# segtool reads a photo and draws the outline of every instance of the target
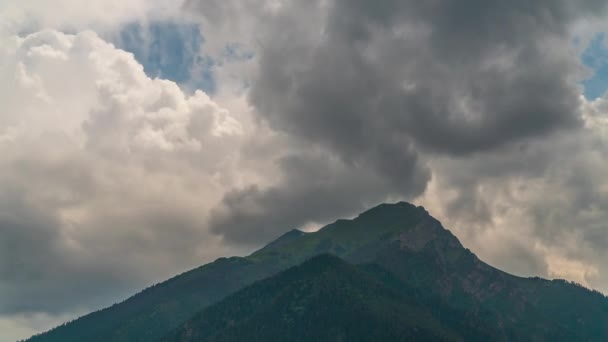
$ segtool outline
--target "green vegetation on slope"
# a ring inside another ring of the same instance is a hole
[[[337,255],[343,256],[362,246],[369,246],[377,243],[382,235],[404,229],[422,217],[415,206],[405,203],[392,205],[383,204],[364,213],[354,220],[339,220],[316,233],[305,234],[295,230],[286,234],[247,258],[222,258],[147,289],[125,301],[108,308],[95,312],[56,328],[46,333],[32,337],[28,342],[78,342],[82,341],[99,342],[113,341],[117,342],[150,341],[161,337],[197,312],[257,280],[262,279],[295,265],[317,254],[330,252]]]
[[[482,262],[422,208],[406,203],[380,205],[351,220],[339,220],[314,233],[290,232],[246,258],[223,258],[145,290],[124,302],[86,316],[30,340],[34,342],[111,341],[152,341],[165,335],[197,313],[248,285],[299,264],[315,255],[330,253],[354,264],[372,264],[393,279],[393,289],[405,288],[414,290],[421,301],[443,324],[459,331],[469,340],[475,335],[492,336],[494,340],[561,340],[608,341],[608,300],[602,295],[564,281],[550,281],[538,278],[520,278],[498,270]]]
[[[167,281],[149,288],[121,303],[85,316],[40,335],[32,337],[29,342],[105,342],[110,341],[123,342],[152,341],[161,337],[197,312],[247,284],[275,273],[273,266],[268,263],[254,263],[244,258],[220,258],[214,262],[177,276]]]
[[[416,304],[412,300],[389,288],[367,273],[333,256],[321,255],[268,279],[257,282],[205,310],[188,321],[179,329],[165,338],[163,342],[222,341],[434,341],[455,341],[462,340],[459,336],[445,327],[431,315],[429,310]]]

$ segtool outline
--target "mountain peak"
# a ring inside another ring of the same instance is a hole
[[[423,207],[419,207],[407,202],[401,201],[394,203],[382,203],[358,215],[358,217],[362,217],[374,215],[383,214],[390,212],[394,212],[401,211],[403,212],[408,211],[414,211]]]
[[[411,223],[415,221],[420,221],[430,219],[436,221],[428,212],[424,207],[401,201],[396,203],[384,203],[376,206],[358,215],[354,220],[367,225],[373,222],[385,224],[390,224],[391,221],[401,227],[405,224]],[[374,225],[371,226],[373,229]]]
[[[324,253],[329,253],[361,262],[372,259],[381,251],[393,246],[412,252],[420,252],[428,246],[443,246],[447,248],[464,249],[453,235],[443,228],[440,222],[434,219],[424,208],[405,202],[384,203],[366,211],[353,219],[340,219],[315,232],[305,233],[298,230],[293,230],[285,234],[254,253],[248,259],[255,261],[259,261],[277,257],[286,264],[292,264],[302,262],[312,255]],[[437,248],[436,254],[443,254],[442,248]]]
[[[414,205],[407,202],[402,201],[395,203],[382,203],[360,214],[355,219],[338,219],[334,222],[325,226],[316,232],[307,233],[297,229],[293,229],[285,233],[262,248],[253,254],[258,255],[266,253],[276,253],[277,250],[281,250],[294,243],[298,244],[297,240],[303,238],[311,240],[326,240],[333,237],[347,235],[359,240],[364,239],[366,235],[370,238],[375,239],[380,232],[385,233],[389,231],[404,230],[414,226],[416,222],[429,218],[433,220],[434,226],[439,225],[438,221],[434,220],[423,207]]]

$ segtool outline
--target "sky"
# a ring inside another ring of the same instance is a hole
[[[314,229],[339,218],[348,218],[379,203],[405,200],[424,206],[485,262],[517,275],[565,278],[608,294],[608,42],[605,38],[608,0],[521,0],[435,0],[309,0],[88,0],[0,0],[0,285],[0,342],[15,341],[124,299],[143,288],[222,256],[245,255],[292,228]]]

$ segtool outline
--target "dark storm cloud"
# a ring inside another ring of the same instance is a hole
[[[341,197],[322,195],[324,211],[333,212],[334,217],[359,210],[359,205],[342,203],[352,197],[378,201],[395,194],[411,199],[422,193],[430,177],[426,162],[429,157],[444,156],[462,159],[505,150],[517,150],[521,144],[528,144],[558,132],[579,131],[582,125],[577,81],[581,72],[579,60],[570,49],[572,42],[571,27],[577,20],[603,12],[605,1],[483,1],[479,0],[393,1],[336,0],[283,2],[281,8],[258,23],[255,36],[259,66],[253,81],[249,98],[263,121],[301,143],[322,148],[346,165],[356,165],[368,174],[386,180],[388,187],[367,193],[369,187],[358,187],[366,179],[357,179],[355,186],[347,187],[348,178],[328,179],[320,189],[298,186],[304,179],[289,175],[292,170],[284,169],[285,179],[266,191],[255,187],[230,193],[222,203],[221,216],[212,222],[213,230],[237,241],[252,238],[257,230],[293,228],[318,211],[311,210],[297,219],[294,214],[297,210],[276,210],[276,204],[301,209],[307,206],[301,196],[314,198],[313,191],[324,194],[349,188],[348,196]],[[479,217],[491,222],[492,214],[476,196],[475,181],[457,189],[460,209],[474,208]],[[201,1],[199,9],[208,15],[214,12],[207,1]],[[255,215],[248,214],[245,203],[255,203]],[[518,162],[497,161],[496,168]],[[221,14],[226,15],[233,6],[225,5]]]
[[[342,155],[351,156],[372,146],[389,144],[395,146],[412,141],[421,147],[448,154],[465,154],[492,149],[508,143],[580,125],[578,106],[579,91],[574,80],[578,72],[578,62],[566,47],[570,44],[568,30],[573,21],[603,8],[605,1],[583,1],[574,6],[569,1],[390,1],[344,1],[332,2],[324,26],[302,28],[309,17],[298,16],[300,5],[287,6],[263,39],[258,78],[253,86],[251,99],[264,119],[276,128],[313,141],[320,141]]]
[[[222,205],[213,212],[211,223],[213,231],[236,243],[256,246],[269,241],[287,230],[299,228],[308,223],[323,223],[361,211],[391,195],[400,196],[421,193],[430,175],[424,170],[411,169],[407,172],[418,172],[403,178],[413,184],[393,184],[389,179],[378,176],[367,167],[351,164],[345,164],[336,158],[321,154],[304,153],[283,158],[279,163],[285,178],[272,187],[265,189],[254,186],[230,192],[224,198]],[[417,165],[414,161],[408,165]],[[403,189],[411,193],[398,190]]]

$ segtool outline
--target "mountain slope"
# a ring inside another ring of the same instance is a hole
[[[234,292],[256,281],[298,264],[315,255],[328,252],[341,255],[376,242],[375,226],[381,231],[397,227],[406,227],[419,216],[415,206],[404,203],[396,205],[381,205],[361,215],[356,220],[339,220],[316,233],[305,234],[296,230],[289,232],[252,255],[245,258],[236,257],[219,259],[214,262],[185,273],[143,291],[123,302],[82,317],[45,333],[32,337],[27,341],[38,342],[79,342],[84,340],[92,342],[116,341],[117,342],[150,341],[161,337],[200,310]],[[385,209],[394,208],[393,213],[370,225],[371,214],[380,210],[379,216],[384,216]],[[334,240],[344,240],[337,245]],[[351,235],[348,231],[359,232]],[[368,225],[371,229],[365,229]]]
[[[457,341],[462,339],[435,319],[428,309],[419,306],[412,300],[390,289],[365,272],[333,256],[321,255],[275,276],[255,283],[205,310],[191,319],[176,331],[165,338],[163,342],[219,341],[440,341]]]
[[[35,342],[74,342],[87,341],[96,342],[115,341],[120,342],[151,341],[161,337],[200,310],[248,284],[275,273],[278,269],[269,263],[254,263],[244,258],[235,257],[220,259],[151,287],[121,303],[85,316],[40,335],[35,336],[28,340]]]
[[[395,286],[414,289],[427,299],[427,305],[450,309],[435,312],[436,317],[455,326],[464,320],[474,325],[465,328],[475,332],[484,331],[503,340],[564,340],[605,341],[608,334],[608,300],[600,294],[563,281],[550,281],[538,278],[522,278],[513,276],[485,264],[461,245],[457,238],[444,228],[422,208],[401,202],[396,204],[384,204],[371,209],[352,220],[339,220],[314,233],[290,232],[246,258],[224,258],[176,277],[142,292],[122,303],[84,317],[30,340],[34,342],[109,341],[151,341],[163,336],[196,313],[254,282],[296,265],[316,255],[330,253],[354,264],[374,264],[383,272],[395,279]]]

